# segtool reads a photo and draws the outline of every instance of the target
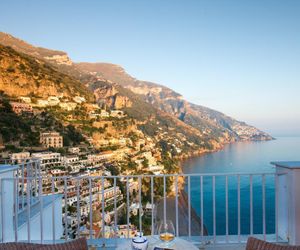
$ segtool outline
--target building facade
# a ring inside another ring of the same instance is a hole
[[[16,114],[20,114],[24,112],[31,113],[33,112],[32,106],[26,103],[16,102],[10,102],[10,106],[11,104],[12,109]]]
[[[57,132],[49,132],[45,133],[41,133],[40,138],[40,143],[48,148],[50,147],[57,148],[63,147],[63,137]]]

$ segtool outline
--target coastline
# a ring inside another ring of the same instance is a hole
[[[182,154],[176,157],[177,160],[182,161],[186,160],[190,158],[198,157],[207,154],[218,152],[222,150],[227,146],[231,144],[239,143],[244,142],[242,143],[249,142],[255,142],[270,141],[278,139],[274,137],[270,138],[272,139],[254,140],[244,140],[232,141],[226,142],[222,144],[214,149],[208,150],[209,149],[201,150],[195,150],[185,153]],[[181,169],[181,164],[179,166]]]
[[[223,144],[220,146],[214,149],[208,150],[210,149],[200,150],[194,150],[187,153],[181,154],[181,155],[176,157],[177,160],[182,161],[187,159],[201,156],[206,154],[213,153],[223,150],[225,146],[229,145],[230,144],[236,143],[238,141],[233,141],[235,142],[230,142]]]

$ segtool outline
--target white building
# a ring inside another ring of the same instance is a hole
[[[72,173],[78,173],[80,171],[81,165],[81,161],[79,159],[78,155],[68,155],[64,157],[62,157],[62,162],[65,167]]]
[[[50,106],[55,106],[59,104],[60,102],[59,98],[55,96],[49,96],[48,98],[48,102]]]
[[[103,196],[105,200],[112,198],[115,196],[120,195],[121,193],[121,192],[118,186],[117,185],[115,190],[114,187],[109,187],[111,188],[104,189],[103,194],[102,193],[102,189],[99,193],[99,199],[101,202]]]
[[[110,114],[112,117],[121,118],[125,116],[123,111],[121,110],[111,110]]]
[[[75,102],[79,104],[84,103],[82,102],[86,102],[86,99],[84,97],[78,96],[76,96],[73,98],[74,102]]]
[[[69,149],[68,147],[68,152],[72,153],[73,154],[79,154],[80,152],[80,148],[78,147],[70,147]]]
[[[12,161],[12,162],[16,163],[20,163],[30,158],[30,153],[28,152],[20,152],[18,153],[12,153],[10,157],[10,158]]]
[[[65,110],[70,111],[74,110],[76,108],[77,104],[78,103],[72,102],[61,102],[60,104],[59,102],[59,107]]]
[[[79,162],[79,157],[76,155],[68,155],[63,157],[62,156],[62,160],[63,164],[67,165],[74,164]]]
[[[100,113],[100,117],[101,117],[105,118],[110,116],[108,112],[105,110],[101,110]]]
[[[148,151],[144,152],[140,155],[143,157],[147,159],[150,166],[151,165],[156,165],[156,159],[153,157],[152,152]]]
[[[46,100],[40,99],[37,100],[37,105],[35,106],[42,107],[47,107],[49,104],[50,103]]]
[[[152,172],[156,175],[157,175],[161,174],[164,169],[164,166],[160,165],[149,165],[148,170]]]
[[[98,154],[92,154],[87,156],[88,158],[88,162],[91,164],[98,163],[104,160],[106,160],[113,159],[115,155],[116,154],[112,151],[105,151],[107,152],[103,152]]]
[[[62,158],[60,153],[48,152],[42,152],[38,153],[34,153],[30,156],[32,156],[32,158],[36,158],[41,160],[41,167],[44,171],[46,169],[55,167],[63,165],[62,164]]]
[[[25,103],[30,104],[31,102],[31,98],[29,97],[21,96],[20,99],[22,101]]]

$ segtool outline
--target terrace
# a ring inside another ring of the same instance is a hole
[[[0,238],[1,242],[15,242],[19,241],[43,243],[55,243],[71,240],[83,236],[87,238],[89,246],[93,246],[100,249],[116,249],[117,245],[127,241],[138,231],[142,231],[150,237],[157,235],[156,225],[159,220],[172,220],[175,228],[176,237],[191,242],[197,247],[207,249],[243,249],[248,237],[252,236],[269,241],[294,245],[300,243],[300,199],[297,195],[300,190],[300,162],[275,162],[276,171],[272,173],[233,173],[162,175],[116,176],[58,176],[54,177],[42,176],[41,166],[38,161],[31,161],[18,165],[8,164],[0,165],[0,210]],[[76,184],[72,194],[67,190],[70,183]],[[51,183],[46,194],[43,190],[43,183]],[[114,195],[106,198],[107,187]],[[70,205],[70,195],[75,198],[74,203]],[[137,187],[132,189],[131,182],[137,182]],[[85,196],[81,195],[85,189]]]

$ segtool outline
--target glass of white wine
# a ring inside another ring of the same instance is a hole
[[[158,226],[158,232],[160,240],[166,245],[167,245],[172,241],[175,239],[175,229],[173,224],[171,220],[164,220],[166,221],[161,221]]]

